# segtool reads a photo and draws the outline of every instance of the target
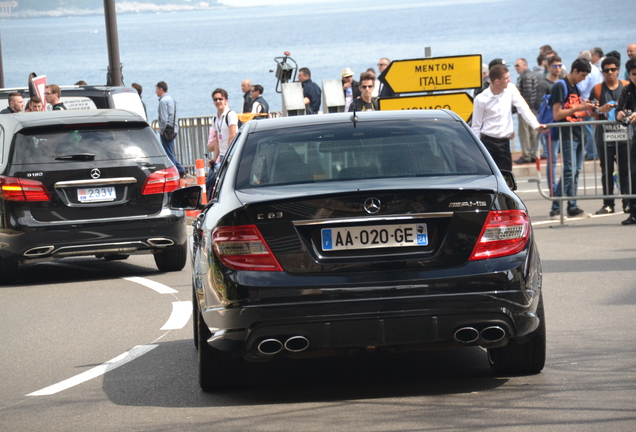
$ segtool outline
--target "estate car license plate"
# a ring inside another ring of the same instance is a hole
[[[77,190],[78,196],[78,201],[83,203],[86,202],[98,202],[111,201],[115,200],[116,196],[115,187],[101,187],[97,188],[82,188]]]
[[[345,250],[396,247],[423,246],[428,245],[427,224],[402,224],[400,225],[385,225],[353,227],[326,228],[321,230],[322,251]]]

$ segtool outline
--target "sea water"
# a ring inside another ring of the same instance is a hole
[[[621,64],[626,61],[626,45],[636,42],[633,20],[636,15],[636,2],[605,3],[591,0],[581,0],[574,3],[549,0],[382,0],[344,1],[339,2],[218,9],[190,12],[121,14],[117,16],[120,54],[125,86],[137,81],[144,89],[142,97],[147,106],[149,121],[157,117],[157,98],[154,92],[156,82],[168,82],[169,93],[178,101],[179,116],[197,116],[215,114],[210,92],[216,88],[224,88],[229,92],[231,108],[240,111],[242,107],[241,81],[248,78],[265,88],[264,96],[272,110],[281,110],[281,95],[275,92],[275,59],[288,50],[299,66],[311,68],[313,82],[339,78],[342,69],[350,67],[356,77],[383,57],[394,59],[424,58],[425,47],[431,47],[433,57],[482,54],[484,64],[497,57],[504,59],[512,66],[517,58],[524,57],[534,67],[540,45],[550,44],[561,56],[568,67],[580,51],[599,46],[606,51],[617,50],[622,54]],[[92,16],[1,20],[0,26],[5,82],[5,87],[25,87],[30,72],[47,76],[49,83],[68,85],[83,80],[90,84],[105,84],[108,55],[104,16]],[[511,66],[511,80],[516,81],[516,72]]]

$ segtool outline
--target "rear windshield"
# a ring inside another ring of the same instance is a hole
[[[56,160],[89,160],[93,161],[139,159],[150,157],[161,156],[163,152],[155,135],[149,127],[144,126],[136,128],[107,128],[101,127],[71,128],[60,130],[43,129],[25,130],[15,136],[13,164],[26,164],[49,163]]]
[[[277,185],[334,181],[345,181],[380,178],[459,175],[488,175],[492,172],[479,148],[467,130],[459,122],[428,119],[427,120],[403,121],[358,122],[356,128],[351,124],[329,124],[250,133],[243,152],[237,183],[237,189],[266,187]]]

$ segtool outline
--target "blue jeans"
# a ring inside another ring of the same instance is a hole
[[[594,135],[594,125],[586,125],[584,128],[585,150],[585,155],[586,159],[598,159],[597,144],[596,146]],[[587,117],[583,120],[588,121],[592,121],[597,119],[591,117]]]
[[[546,162],[547,181],[550,191],[550,197],[554,194],[557,184],[556,169],[556,165],[558,161],[559,145],[559,139],[553,139],[548,142],[548,136],[550,132],[547,134],[541,134],[541,139],[544,143],[543,145]]]
[[[186,172],[185,171],[184,167],[178,162],[174,153],[174,137],[172,140],[168,141],[160,134],[161,143],[166,153],[177,169],[180,175]]]
[[[569,128],[564,128],[562,132],[562,148],[563,174],[557,185],[554,196],[558,197],[562,196],[575,197],[578,189],[578,179],[584,159],[584,149],[582,143],[571,136]],[[576,208],[576,200],[570,199],[567,206],[568,211]],[[552,206],[552,211],[560,211],[560,201],[553,201]]]

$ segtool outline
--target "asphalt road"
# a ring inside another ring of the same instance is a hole
[[[538,196],[535,185],[520,177],[518,191],[529,207],[544,266],[544,295],[548,333],[548,356],[545,370],[536,376],[500,378],[491,375],[485,352],[478,348],[388,356],[372,355],[347,359],[309,360],[261,364],[250,372],[252,384],[245,388],[218,394],[203,394],[197,385],[196,358],[189,317],[191,290],[189,267],[178,273],[158,273],[150,256],[133,257],[119,262],[80,258],[25,266],[20,272],[20,284],[0,288],[0,431],[125,431],[221,430],[242,431],[458,431],[465,430],[540,431],[633,431],[636,427],[636,335],[633,329],[636,312],[636,227],[619,225],[624,214],[569,220],[563,225],[546,219],[550,204]],[[590,212],[601,207],[601,203],[580,201],[580,206]]]

